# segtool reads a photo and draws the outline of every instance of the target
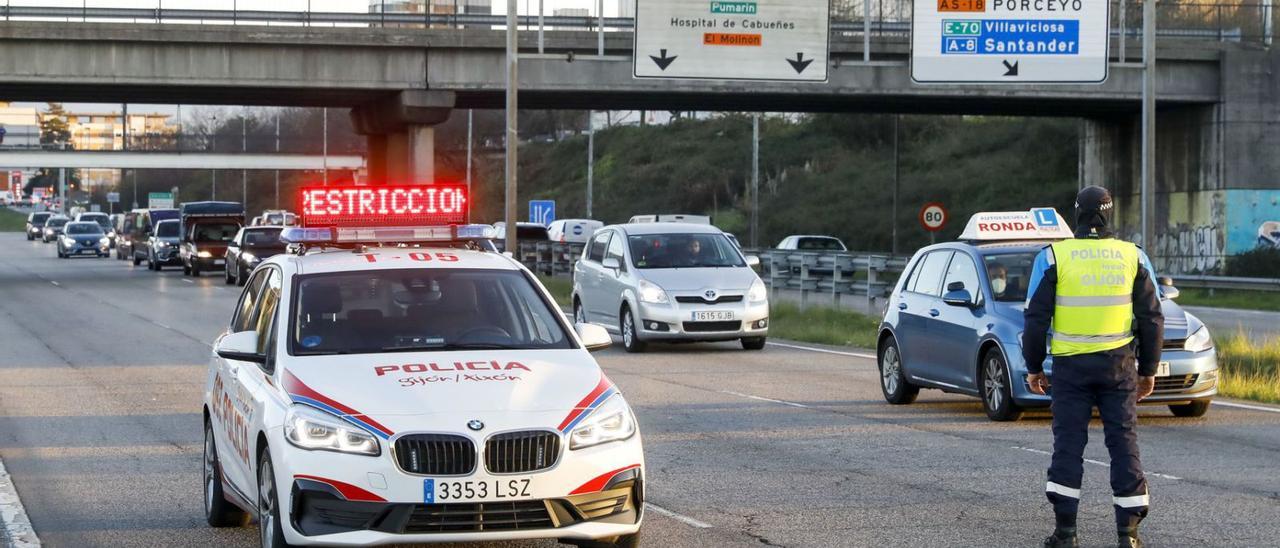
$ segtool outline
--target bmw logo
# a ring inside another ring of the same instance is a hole
[[[717,296],[717,292],[711,289],[707,289],[704,294],[706,300],[715,300]]]
[[[477,419],[473,419],[467,423],[468,428],[473,431],[478,431],[482,430],[485,426],[483,422]]]

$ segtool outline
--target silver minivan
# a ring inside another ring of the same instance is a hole
[[[627,352],[640,352],[651,341],[683,342],[739,340],[746,350],[759,350],[765,346],[769,317],[768,293],[763,282],[752,268],[760,263],[757,257],[744,255],[721,230],[713,226],[682,223],[630,223],[607,226],[596,231],[573,271],[573,311],[576,322],[599,324],[622,337]]]

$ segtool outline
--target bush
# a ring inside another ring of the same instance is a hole
[[[1280,248],[1274,248],[1258,247],[1253,250],[1228,257],[1226,263],[1226,273],[1231,276],[1241,277],[1274,278],[1280,277]]]

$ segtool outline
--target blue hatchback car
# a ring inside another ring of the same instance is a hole
[[[1047,245],[1071,234],[1038,228],[1036,212],[1053,211],[1040,209],[1033,212],[978,214],[971,220],[961,240],[922,248],[914,255],[892,293],[879,333],[878,354],[882,393],[891,404],[912,404],[922,387],[979,397],[989,418],[999,421],[1018,420],[1026,408],[1047,407],[1051,398],[1032,393],[1025,380],[1027,372],[1022,358],[1021,339],[1024,323],[1023,315],[1034,258]],[[1203,416],[1217,392],[1217,358],[1208,329],[1202,322],[1172,301],[1178,294],[1168,278],[1160,279],[1161,302],[1165,320],[1165,340],[1154,393],[1140,403],[1167,405],[1175,416]],[[1066,225],[1055,212],[1053,223],[1064,229]],[[1051,376],[1052,358],[1046,360],[1045,369]]]

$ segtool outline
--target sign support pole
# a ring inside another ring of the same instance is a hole
[[[505,231],[506,251],[518,258],[516,205],[517,197],[518,141],[517,113],[518,103],[517,99],[518,79],[517,36],[518,38],[517,20],[518,0],[507,0],[506,58],[507,64],[506,101],[505,177],[506,181],[505,196]]]
[[[1154,251],[1154,240],[1152,207],[1155,170],[1155,132],[1156,128],[1155,111],[1156,19],[1155,0],[1145,0],[1143,7],[1143,52],[1144,62],[1142,96],[1142,158],[1140,199],[1141,203],[1141,244]]]
[[[587,183],[586,206],[586,214],[587,218],[593,218],[593,189],[594,167],[594,128],[592,111],[588,111],[588,141],[587,152],[588,156],[587,163]]]
[[[870,48],[871,41],[870,34],[871,28],[870,19],[871,15],[870,0],[862,0],[863,8],[863,62],[870,62]]]
[[[66,168],[59,168],[59,195],[61,198],[61,212],[64,216],[67,211],[67,202],[68,202],[66,190]]]
[[[752,120],[752,130],[753,134],[752,151],[752,174],[750,244],[752,248],[758,249],[759,193],[759,154],[760,132],[760,113],[754,113]]]
[[[899,133],[900,115],[895,114],[893,124],[893,152],[892,154],[894,167],[893,176],[892,205],[892,234],[891,251],[892,255],[897,256],[899,251],[898,242],[899,200],[900,167],[899,162]]]
[[[466,175],[465,180],[468,192],[468,196],[471,196],[472,174],[473,137],[473,109],[468,109],[467,145],[466,168]]]

